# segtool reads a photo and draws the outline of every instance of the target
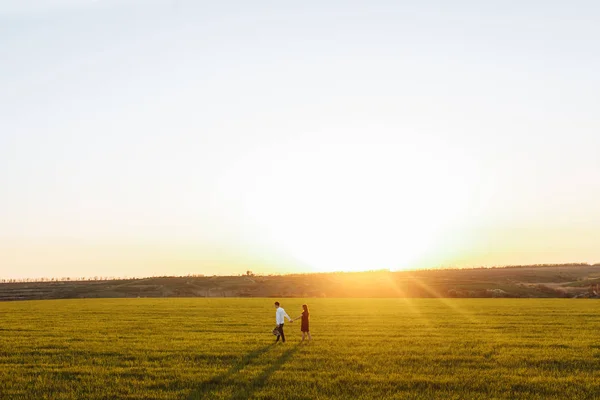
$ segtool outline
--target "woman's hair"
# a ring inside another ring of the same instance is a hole
[[[304,311],[308,313],[309,313],[309,310],[307,305],[305,304],[302,305]]]

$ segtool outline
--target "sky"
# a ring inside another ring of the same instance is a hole
[[[118,0],[0,0],[0,278],[167,275],[312,272],[483,266],[573,262],[600,262],[600,116],[600,51],[600,4],[593,1],[340,1],[328,0],[293,2],[278,1]]]

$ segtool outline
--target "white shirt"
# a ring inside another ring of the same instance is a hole
[[[284,324],[284,317],[288,317],[286,318],[290,321],[292,320],[282,307],[278,307],[276,310],[276,324],[279,325]]]

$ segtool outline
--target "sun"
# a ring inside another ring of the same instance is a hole
[[[421,259],[436,251],[436,245],[461,215],[467,202],[464,176],[449,175],[449,168],[434,158],[423,159],[409,152],[399,155],[386,147],[370,148],[363,146],[337,146],[305,152],[297,149],[280,153],[277,158],[262,156],[252,157],[252,174],[236,172],[246,179],[243,202],[243,214],[246,223],[261,241],[307,266],[313,271],[355,271],[379,269],[403,269],[412,267]]]

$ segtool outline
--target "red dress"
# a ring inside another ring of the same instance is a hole
[[[309,332],[309,314],[307,311],[303,311],[302,313],[301,320],[301,331],[304,332]]]

